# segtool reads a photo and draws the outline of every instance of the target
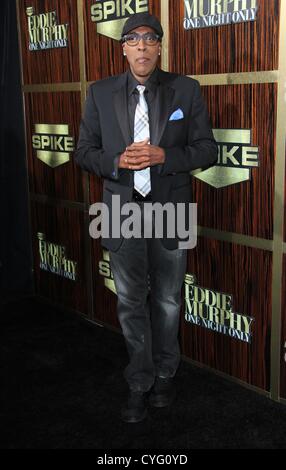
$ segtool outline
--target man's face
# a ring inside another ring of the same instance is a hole
[[[135,46],[130,46],[126,43],[123,43],[123,49],[126,54],[130,67],[132,73],[139,81],[143,82],[147,80],[150,76],[156,67],[158,59],[159,53],[161,50],[161,44],[159,41],[156,45],[148,46],[142,38],[139,43]],[[153,29],[147,26],[141,26],[129,32],[135,33],[142,34],[150,32],[154,33]]]

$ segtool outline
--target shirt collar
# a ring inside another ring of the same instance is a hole
[[[158,72],[158,68],[156,67],[152,74],[147,81],[146,81],[144,85],[146,88],[146,90],[151,92],[151,94],[155,94],[156,90],[157,85],[158,87],[159,81]],[[140,84],[137,80],[133,75],[129,68],[128,75],[128,96],[131,96],[136,88]]]

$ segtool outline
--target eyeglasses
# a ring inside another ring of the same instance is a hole
[[[123,36],[122,38],[122,42],[126,42],[129,46],[137,46],[142,38],[148,46],[154,46],[161,40],[160,36],[156,34],[151,32],[148,32],[143,34],[142,35],[137,33],[131,33]]]

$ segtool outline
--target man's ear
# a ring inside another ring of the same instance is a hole
[[[123,55],[126,56],[125,48],[125,44],[122,44],[123,51]]]

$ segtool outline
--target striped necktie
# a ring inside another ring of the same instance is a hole
[[[148,111],[148,106],[146,100],[144,96],[145,86],[139,85],[138,84],[137,88],[139,92],[139,100],[136,109],[135,113],[134,128],[134,142],[140,142],[150,138],[149,120]],[[151,190],[150,167],[134,172],[134,187],[144,198]]]

